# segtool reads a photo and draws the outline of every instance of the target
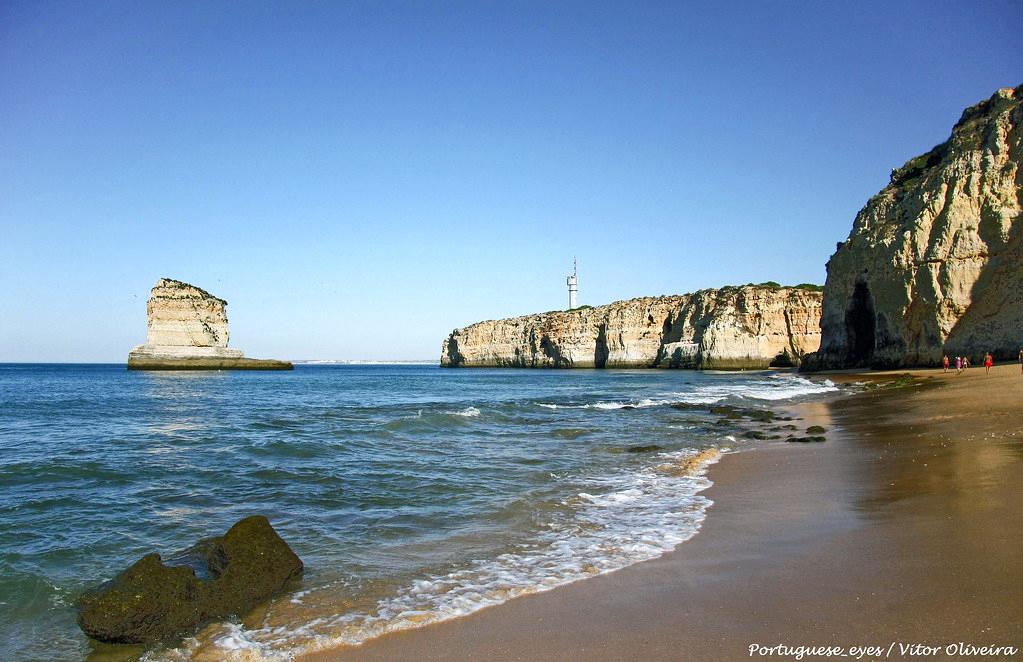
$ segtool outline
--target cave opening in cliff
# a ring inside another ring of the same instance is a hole
[[[594,368],[605,368],[609,354],[607,342],[607,331],[606,324],[601,324],[598,330],[598,336],[595,343],[594,356]]]
[[[869,287],[865,282],[858,282],[855,287],[845,318],[846,333],[848,344],[848,362],[850,366],[867,366],[871,361],[875,347],[876,316]]]

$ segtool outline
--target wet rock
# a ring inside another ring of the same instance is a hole
[[[807,434],[814,435],[820,435],[825,433],[826,429],[821,426],[814,425],[810,426],[806,429]]]
[[[302,562],[278,535],[264,516],[253,516],[238,521],[223,537],[206,539],[178,558],[188,565],[165,565],[158,553],[146,555],[112,580],[85,594],[79,600],[78,624],[89,637],[109,643],[152,643],[195,628],[208,621],[234,615],[242,615],[283,588],[289,580],[300,575],[303,569]]]
[[[746,410],[746,416],[752,420],[759,422],[767,423],[772,422],[775,416],[774,412],[767,410],[754,410]]]
[[[655,452],[663,450],[663,447],[658,445],[641,445],[637,446],[631,446],[626,449],[626,452],[631,453],[644,453]]]
[[[765,440],[769,438],[767,434],[758,430],[748,430],[742,435],[746,438],[758,440]]]
[[[806,443],[818,443],[826,441],[826,437],[822,436],[813,435],[811,436],[803,436],[799,437],[793,436],[789,436],[786,440],[787,442]]]
[[[709,409],[709,413],[731,419],[739,419],[743,417],[743,414],[737,408],[729,406],[717,406]]]

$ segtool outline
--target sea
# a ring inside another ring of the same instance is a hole
[[[706,466],[722,453],[739,452],[765,442],[738,436],[703,404],[775,409],[837,391],[836,385],[783,372],[710,373],[697,371],[445,369],[432,365],[299,365],[290,372],[133,372],[120,365],[1,364],[0,369],[0,660],[171,660],[288,660],[305,651],[360,643],[384,633],[434,623],[528,594],[616,570],[664,554],[698,533],[711,505]],[[206,626],[193,636],[147,648],[98,644],[87,639],[76,625],[76,598],[152,551],[169,557],[253,514],[264,514],[305,563],[305,574],[281,595],[247,615]]]

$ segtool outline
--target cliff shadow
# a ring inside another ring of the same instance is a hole
[[[989,246],[1002,244],[998,251],[992,250],[989,258],[971,289],[971,303],[950,331],[944,343],[946,352],[963,353],[978,361],[989,350],[998,361],[1015,361],[1023,344],[1023,263],[1023,214],[1014,217],[1008,236],[1004,241],[985,238]],[[1023,179],[1023,168],[1020,168],[1019,179]],[[982,218],[981,229],[986,225]],[[1023,198],[1023,187],[1020,194]]]
[[[449,360],[448,364],[452,367],[458,367],[464,363],[464,356],[459,351],[458,341],[452,336],[447,339],[447,355]]]
[[[865,281],[857,281],[849,305],[846,310],[844,323],[847,343],[846,365],[852,367],[866,367],[871,364],[876,346],[876,333],[877,317],[869,287]]]
[[[607,341],[607,324],[600,324],[598,328],[598,333],[595,344],[594,353],[594,368],[605,368],[607,363],[609,352]]]

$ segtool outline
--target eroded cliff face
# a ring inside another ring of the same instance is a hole
[[[214,296],[198,287],[174,279],[161,278],[152,289],[147,305],[147,345],[163,346],[206,347],[227,347],[229,338],[226,310],[227,302]]]
[[[758,369],[776,365],[797,365],[804,355],[818,348],[821,293],[812,289],[759,286],[744,286],[701,291],[693,294],[638,298],[597,307],[481,322],[452,332],[442,345],[441,365],[448,367],[613,368],[670,367],[709,369]]]
[[[1023,87],[1001,89],[987,100],[965,110],[949,140],[892,172],[891,182],[858,213],[848,240],[841,243],[829,262],[824,296],[821,349],[805,363],[809,369],[938,365],[944,353],[969,355],[978,359],[989,350],[1002,359],[1014,359],[1023,343],[1023,151],[1021,140]]]
[[[152,289],[147,305],[147,342],[132,349],[128,357],[128,369],[149,370],[221,370],[226,369],[281,370],[292,369],[292,363],[285,361],[246,358],[241,350],[228,348],[229,335],[226,311],[227,302],[212,295],[201,288],[173,279],[161,278]]]

